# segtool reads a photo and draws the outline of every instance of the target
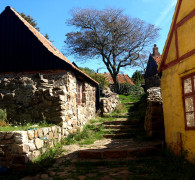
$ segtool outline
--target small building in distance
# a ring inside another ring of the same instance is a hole
[[[171,148],[176,154],[181,155],[184,151],[187,156],[188,160],[193,161],[195,158],[195,4],[194,0],[178,0],[170,29],[166,43],[163,51],[161,63],[159,67],[159,73],[162,73],[161,82],[161,88],[163,103],[164,118],[165,128],[165,138],[167,146]]]
[[[145,75],[144,74],[145,82],[145,90],[146,90],[152,87],[160,87],[160,78],[158,74],[158,66],[161,60],[161,56],[158,50],[158,48],[155,43],[153,49],[153,54],[150,54],[147,65]]]
[[[117,76],[119,84],[119,87],[121,84],[121,87],[123,83],[124,84],[128,83],[132,85],[135,85],[133,81],[131,79],[127,74],[118,74]],[[114,91],[114,82],[110,73],[104,73],[100,75],[103,75],[105,77],[109,84],[110,89],[113,91]]]

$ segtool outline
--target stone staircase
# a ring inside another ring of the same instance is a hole
[[[161,143],[160,142],[152,141],[137,141],[133,140],[133,137],[137,135],[136,134],[139,129],[144,124],[139,124],[139,120],[130,120],[127,118],[118,118],[114,121],[106,121],[102,123],[105,130],[104,138],[109,139],[111,139],[110,143],[105,145],[101,147],[95,147],[92,149],[80,150],[79,155],[80,160],[111,160],[128,159],[145,156],[150,156],[154,154],[159,152],[159,147],[161,147]]]

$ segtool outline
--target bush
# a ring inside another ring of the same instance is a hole
[[[131,83],[123,83],[125,84],[120,84],[119,90],[120,92],[120,94],[133,95],[140,95],[144,93],[144,91],[142,87],[130,84]]]
[[[88,68],[87,67],[83,68],[80,67],[79,69],[80,69],[85,73],[98,82],[100,86],[100,89],[106,89],[104,88],[108,87],[109,84],[105,77],[103,75],[95,73],[95,71]]]
[[[7,115],[6,110],[0,109],[0,126],[4,127],[8,125],[6,122],[7,118]]]

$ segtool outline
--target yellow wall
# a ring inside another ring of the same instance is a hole
[[[189,20],[180,27],[178,29],[178,40],[179,56],[181,56],[194,49],[195,49],[195,16]],[[195,5],[195,2],[194,3]]]
[[[195,9],[195,4],[194,0],[183,0],[181,6],[177,21],[177,23],[183,19],[185,17],[191,12]]]
[[[174,33],[172,38],[170,46],[167,57],[166,64],[170,63],[172,61],[176,60],[177,56],[176,57],[176,53],[175,38],[175,33]]]
[[[180,145],[182,146],[182,150],[186,151],[187,149],[188,155],[188,159],[191,160],[195,159],[195,130],[185,130],[184,106],[182,96],[182,82],[181,78],[187,75],[195,72],[195,55],[193,55],[181,61],[177,64],[167,69],[162,72],[161,84],[161,88],[163,101],[163,105],[165,126],[165,136],[167,145],[171,147],[176,152],[174,153],[179,153],[180,149]],[[178,43],[179,57],[180,57],[189,52],[195,49],[195,16],[178,28]],[[182,0],[182,2],[178,18],[176,21],[177,23],[185,17],[191,12],[195,9],[195,5],[194,0]],[[176,59],[175,34],[172,38],[172,42],[169,48],[167,58],[164,64],[167,64]],[[164,51],[165,53],[166,45]],[[178,3],[177,6],[178,9]]]
[[[185,130],[184,109],[182,95],[182,83],[181,78],[186,75],[195,72],[195,55],[194,55],[187,59],[186,59],[178,64],[164,71],[163,70],[163,75],[161,79],[161,87],[163,102],[164,117],[165,123],[165,130],[166,142],[170,147],[171,145],[176,152],[177,150],[175,149],[179,140],[177,136],[178,133],[182,133],[182,142],[183,150],[187,150],[189,153],[189,159],[195,158],[195,130]]]

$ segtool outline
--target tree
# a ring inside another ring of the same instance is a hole
[[[136,70],[133,74],[132,76],[132,80],[137,86],[141,86],[142,83],[143,85],[144,81],[144,76],[141,71]]]
[[[26,15],[22,12],[21,14],[20,12],[21,17],[23,18],[37,30],[40,31],[40,28],[39,28],[37,23],[36,20],[33,19],[30,15]]]
[[[95,73],[95,71],[86,67],[85,68],[81,68],[80,66],[79,70],[80,69],[87,74],[92,78],[98,82],[100,86],[100,89],[104,89],[104,88],[108,87],[109,84],[104,76],[100,74]]]
[[[134,61],[138,59],[140,52],[149,45],[157,38],[159,29],[150,24],[148,24],[141,20],[136,18],[131,18],[123,14],[123,10],[109,8],[104,10],[88,9],[77,9],[72,12],[72,18],[67,21],[68,24],[76,27],[78,31],[67,33],[65,42],[67,51],[68,52],[77,56],[85,58],[101,58],[107,68],[113,79],[115,86],[115,92],[118,92],[119,88],[119,84],[117,79],[117,75],[121,68],[128,66],[132,66]]]
[[[36,20],[33,19],[30,15],[26,15],[22,12],[21,14],[20,12],[21,17],[23,18],[30,24],[38,31],[40,32],[40,28],[39,28],[37,23]],[[49,37],[50,36],[46,33],[44,37],[49,40],[50,40]]]
[[[141,72],[142,70],[145,75],[148,60],[149,52],[145,52],[141,54],[140,54],[138,59],[137,60],[133,62],[133,66],[137,66],[137,67],[141,68]]]

